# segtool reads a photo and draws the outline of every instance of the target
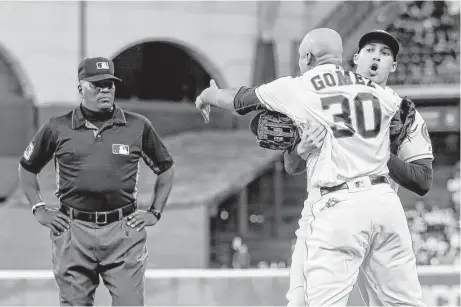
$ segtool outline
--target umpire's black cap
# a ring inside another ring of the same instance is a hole
[[[386,45],[390,48],[393,53],[394,61],[399,53],[400,45],[398,41],[394,36],[387,32],[382,30],[374,30],[363,35],[359,41],[359,47],[358,51],[359,51],[367,44],[373,41],[380,42]]]
[[[78,76],[79,80],[86,80],[90,82],[95,82],[105,80],[115,80],[121,82],[121,79],[117,78],[114,74],[115,70],[113,61],[107,58],[101,57],[94,58],[87,58],[82,61],[79,65],[78,70]]]

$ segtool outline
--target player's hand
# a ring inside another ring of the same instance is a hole
[[[54,235],[59,235],[69,229],[71,221],[70,218],[65,215],[56,208],[49,208],[45,206],[36,209],[35,214],[34,214],[38,222],[42,225],[51,229]]]
[[[216,83],[212,78],[210,81],[210,86],[202,91],[202,92],[197,98],[195,102],[196,106],[196,107],[201,113],[206,123],[210,122],[209,121],[210,113],[211,109],[210,105],[215,105],[216,104],[216,100],[219,89]]]
[[[155,225],[158,221],[156,217],[152,212],[144,210],[136,210],[135,212],[128,216],[127,223],[127,225],[131,227],[132,228],[136,228],[137,231],[141,231],[143,229],[147,226],[151,226]]]
[[[324,139],[326,135],[326,130],[324,126],[320,125],[311,125],[307,128],[303,130],[300,142],[296,148],[298,155],[304,159],[306,159],[310,154],[319,149],[323,145]]]
[[[209,122],[210,115],[211,109],[210,105],[205,103],[202,99],[200,95],[199,98],[198,96],[195,103],[196,105],[196,107],[200,112],[206,124]]]

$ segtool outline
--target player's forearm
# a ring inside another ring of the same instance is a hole
[[[162,213],[166,204],[171,191],[173,186],[174,176],[174,170],[175,168],[174,163],[169,169],[159,175],[156,182],[154,186],[154,192],[153,199],[151,203],[152,204],[150,208],[154,209]]]
[[[39,182],[37,174],[30,172],[25,169],[19,164],[18,173],[21,187],[31,207],[38,203],[43,201],[40,190]]]
[[[217,93],[214,102],[211,103],[216,106],[233,112],[237,110],[235,109],[234,104],[234,100],[239,90],[240,89],[231,88],[233,89],[219,89]]]
[[[392,153],[388,162],[389,173],[390,177],[397,183],[407,189],[421,196],[425,195],[429,191],[432,186],[432,177],[433,173],[432,168],[432,161],[429,159],[421,159],[409,163],[402,160]]]
[[[290,151],[292,152],[286,151],[284,154],[284,167],[286,171],[289,175],[296,175],[304,173],[306,170],[306,161],[299,156],[296,150]]]

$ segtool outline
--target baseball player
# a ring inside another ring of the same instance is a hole
[[[416,111],[415,120],[410,129],[411,133],[403,142],[399,148],[391,147],[393,151],[398,149],[398,156],[391,152],[388,166],[392,180],[391,184],[397,192],[399,184],[422,196],[428,192],[432,184],[432,163],[433,159],[432,148],[426,125],[421,115]],[[356,72],[370,79],[394,95],[398,95],[386,85],[389,74],[395,70],[397,64],[396,58],[399,51],[399,43],[393,36],[384,31],[376,30],[366,34],[360,39],[358,51],[353,58],[356,65]],[[302,257],[305,247],[304,242],[306,231],[305,226],[300,220],[300,228],[296,231],[297,239],[293,252],[290,273],[290,287],[287,293],[288,306],[305,306],[304,289],[304,277],[302,271]],[[300,152],[306,152],[313,153],[321,147],[325,134],[325,129],[320,126],[311,126],[304,132],[300,143],[297,145],[301,147]],[[380,295],[369,283],[365,273],[361,271],[358,278],[358,285],[363,298],[367,305],[382,305],[387,303],[380,299]],[[293,155],[285,151],[284,158],[285,168],[287,172],[293,175],[303,173],[306,168],[306,162],[293,151]],[[386,59],[391,52],[394,62],[390,65]]]
[[[411,305],[423,305],[421,288],[418,279],[411,239],[403,209],[397,194],[389,185],[387,163],[390,152],[390,127],[392,118],[399,111],[402,101],[372,81],[356,73],[346,71],[341,67],[342,57],[342,42],[339,34],[330,29],[323,28],[310,31],[303,40],[299,48],[299,64],[302,76],[296,78],[285,77],[254,88],[218,89],[214,82],[197,97],[196,106],[208,123],[211,104],[232,111],[250,111],[261,107],[287,115],[299,126],[323,125],[327,132],[322,147],[307,166],[308,192],[318,190],[316,201],[304,215],[309,232],[305,241],[307,253],[303,255],[303,268],[306,285],[306,301],[308,305],[341,305],[345,306],[360,269],[372,270],[373,284],[384,293],[386,300],[392,304]],[[392,267],[386,265],[392,263]]]
[[[114,104],[115,81],[122,81],[114,76],[114,63],[108,59],[100,57],[84,59],[78,67],[79,91],[82,103],[67,114],[49,119],[37,132],[20,161],[19,176],[23,190],[32,208],[32,212],[39,223],[49,229],[52,242],[52,258],[54,275],[59,288],[60,304],[64,306],[93,306],[94,295],[101,276],[112,297],[112,306],[144,306],[144,274],[147,264],[146,226],[153,226],[159,221],[173,184],[174,166],[173,159],[157,134],[149,120],[139,114],[125,111]],[[148,210],[139,210],[137,204],[137,183],[141,157],[158,177],[154,187],[155,193]],[[37,175],[53,157],[55,164],[58,188],[56,193],[60,203],[59,209],[49,207],[42,199]]]

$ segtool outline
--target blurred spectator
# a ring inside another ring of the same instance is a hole
[[[232,242],[232,247],[233,251],[236,251],[240,249],[242,245],[242,239],[238,236],[234,237],[234,238]]]
[[[277,269],[278,268],[278,264],[275,262],[271,262],[270,266],[268,267],[272,269]]]
[[[454,172],[453,176],[447,183],[447,187],[448,191],[452,193],[451,202],[452,200],[452,207],[456,215],[460,216],[460,183],[461,185],[460,178],[460,163],[458,162],[454,167]]]
[[[251,260],[250,256],[248,252],[248,248],[246,244],[242,244],[234,253],[232,261],[232,267],[235,269],[243,269],[250,268],[250,264]]]
[[[258,268],[265,269],[269,268],[269,267],[268,263],[264,261],[260,261],[257,266]]]

